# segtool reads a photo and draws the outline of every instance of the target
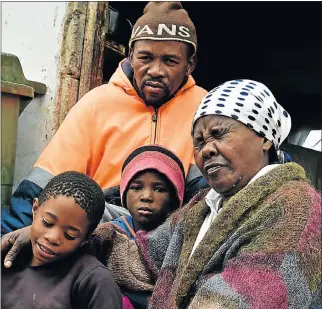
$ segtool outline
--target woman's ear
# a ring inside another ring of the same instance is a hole
[[[269,149],[273,146],[272,142],[265,138],[263,140],[263,150],[265,151],[269,151]]]
[[[39,202],[38,198],[35,198],[33,201],[32,211],[33,215],[33,219],[39,207]]]

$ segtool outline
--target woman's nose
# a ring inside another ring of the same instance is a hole
[[[206,144],[202,149],[202,156],[204,159],[208,159],[212,157],[217,155],[218,153],[218,151],[217,146],[216,146],[214,141],[210,141],[206,143]]]

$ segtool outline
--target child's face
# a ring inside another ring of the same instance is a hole
[[[165,220],[167,216],[171,211],[170,202],[170,188],[164,177],[159,173],[151,171],[147,171],[134,177],[133,179],[129,184],[129,188],[126,195],[126,201],[127,207],[134,221],[136,229],[150,230],[155,228]]]
[[[35,200],[33,206],[34,217],[31,229],[31,238],[33,254],[32,266],[37,266],[55,261],[55,260],[60,259],[70,254],[78,248],[79,248],[87,236],[89,223],[86,211],[76,204],[73,197],[58,196],[55,198],[51,198],[40,205],[38,205],[38,200]]]

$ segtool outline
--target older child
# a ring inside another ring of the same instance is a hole
[[[44,189],[38,199],[33,200],[33,221],[30,234],[31,240],[31,249],[25,256],[10,269],[2,268],[2,291],[1,300],[3,308],[13,308],[22,309],[35,308],[44,309],[55,308],[59,309],[82,308],[122,308],[122,298],[120,290],[112,278],[108,270],[95,258],[82,252],[81,247],[90,233],[95,229],[101,218],[104,210],[104,199],[103,192],[97,184],[87,176],[77,172],[65,172],[53,178]]]
[[[185,181],[185,175],[183,165],[176,155],[167,149],[158,145],[141,146],[133,151],[124,162],[122,169],[120,188],[121,197],[123,206],[129,210],[131,216],[123,216],[112,221],[116,225],[126,232],[130,239],[134,239],[136,231],[140,230],[149,231],[154,229],[162,223],[175,210],[182,205]]]

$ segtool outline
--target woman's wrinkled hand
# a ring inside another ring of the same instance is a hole
[[[7,253],[4,260],[4,265],[6,268],[10,268],[12,266],[13,262],[19,254],[20,251],[28,245],[30,244],[30,232],[31,226],[28,226],[12,232],[5,234],[1,239],[1,254],[5,254],[6,251]]]

